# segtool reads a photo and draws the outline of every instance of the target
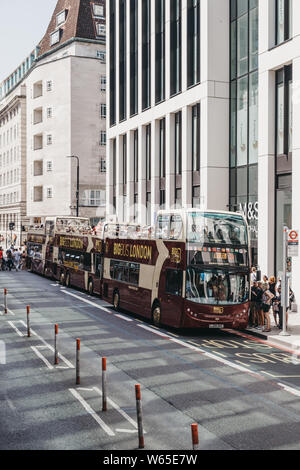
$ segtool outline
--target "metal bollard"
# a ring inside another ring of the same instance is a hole
[[[56,366],[59,362],[58,358],[57,341],[58,330],[58,326],[59,325],[55,324],[54,329],[54,363]]]
[[[193,446],[193,450],[198,450],[199,446],[198,428],[198,424],[196,423],[195,423],[191,425],[192,439]]]
[[[76,339],[76,384],[79,385],[80,383],[80,339]]]
[[[4,314],[7,314],[8,313],[7,302],[7,290],[8,289],[4,288]]]
[[[107,385],[106,378],[106,357],[102,358],[102,411],[107,411],[107,390],[106,383]]]
[[[30,307],[28,304],[26,308],[27,310],[27,337],[30,337],[31,336],[30,327]]]
[[[138,429],[139,443],[139,447],[140,449],[144,448],[144,439],[143,430],[142,413],[141,394],[140,385],[136,383],[135,388],[136,399],[137,419]]]

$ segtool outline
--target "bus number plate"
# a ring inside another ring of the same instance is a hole
[[[220,329],[224,328],[224,325],[222,324],[211,324],[210,323],[209,328],[213,328]]]

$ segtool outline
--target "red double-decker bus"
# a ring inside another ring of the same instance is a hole
[[[103,242],[102,238],[91,230],[88,219],[71,217],[55,217],[46,219],[45,226],[39,227],[33,227],[28,234],[27,245],[28,264],[31,268],[31,271],[59,281],[63,285],[76,287],[87,291],[91,294],[96,294],[101,295],[102,281],[103,247]]]
[[[247,223],[243,215],[230,212],[202,211],[193,209],[185,211],[162,211],[158,213],[155,232],[145,237],[138,229],[125,235],[124,227],[117,225],[111,229],[108,225],[105,240],[105,248],[103,278],[103,298],[114,305],[115,310],[122,308],[152,320],[155,325],[162,324],[178,328],[231,328],[242,329],[247,327],[249,310],[250,274],[250,260],[249,237]]]

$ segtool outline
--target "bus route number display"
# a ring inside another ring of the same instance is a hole
[[[299,255],[299,230],[290,230],[288,233],[288,257],[298,257]]]

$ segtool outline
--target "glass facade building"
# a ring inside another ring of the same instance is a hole
[[[244,212],[248,220],[250,228],[252,249],[252,261],[257,264],[258,198],[258,0],[231,0],[231,26],[230,51],[231,55],[230,66],[230,198],[230,210]]]

